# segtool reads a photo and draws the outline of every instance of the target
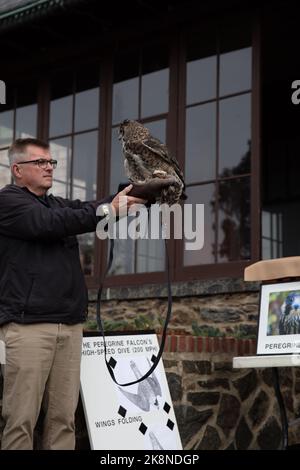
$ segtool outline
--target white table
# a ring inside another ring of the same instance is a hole
[[[300,354],[288,354],[286,355],[273,355],[253,356],[249,356],[233,357],[233,368],[254,368],[281,367],[285,367],[300,366]]]

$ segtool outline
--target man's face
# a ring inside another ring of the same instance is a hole
[[[13,166],[13,170],[16,177],[17,184],[20,186],[26,186],[29,190],[38,195],[42,195],[46,193],[48,189],[52,186],[53,170],[52,165],[48,164],[45,169],[40,168],[36,163],[32,163],[19,164],[15,163]],[[33,161],[42,158],[42,159],[51,160],[49,150],[32,145],[27,145],[26,154],[20,161]]]

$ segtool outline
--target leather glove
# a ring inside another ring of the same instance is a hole
[[[169,178],[162,179],[158,178],[154,178],[146,182],[140,183],[132,183],[133,187],[128,195],[148,200],[148,204],[153,204],[156,202],[156,198],[160,198],[162,189],[166,188],[172,184],[176,183],[176,179],[173,177],[167,177]],[[125,188],[129,183],[125,185],[119,185],[118,192]]]

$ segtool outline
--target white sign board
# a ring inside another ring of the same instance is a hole
[[[162,360],[150,376],[137,384],[124,387],[116,385],[113,381],[107,369],[104,358],[103,337],[91,335],[83,338],[81,370],[81,394],[90,440],[91,448],[95,450],[181,450],[182,447]],[[154,333],[138,333],[134,334],[122,334],[106,336],[107,358],[112,366],[116,380],[120,383],[132,382],[146,373],[152,365],[153,361],[159,350],[157,338]]]
[[[266,284],[261,286],[257,349],[257,354],[266,355],[295,354],[299,354],[300,350],[300,281]]]

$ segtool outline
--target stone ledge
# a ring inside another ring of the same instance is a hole
[[[242,279],[222,278],[221,279],[188,281],[184,282],[172,283],[172,297],[180,297],[200,295],[208,295],[247,292],[254,292],[259,291],[260,283],[258,282],[246,282]],[[168,294],[167,291],[167,285],[153,284],[140,284],[142,285],[135,286],[109,287],[103,290],[102,296],[102,300],[116,300],[154,298],[166,298]],[[97,290],[93,289],[89,289],[89,301],[94,303],[97,299]]]
[[[256,339],[239,339],[231,337],[203,337],[187,335],[167,335],[164,350],[164,352],[191,353],[229,353],[233,355],[243,356],[256,354]],[[159,342],[162,336],[158,336]]]

